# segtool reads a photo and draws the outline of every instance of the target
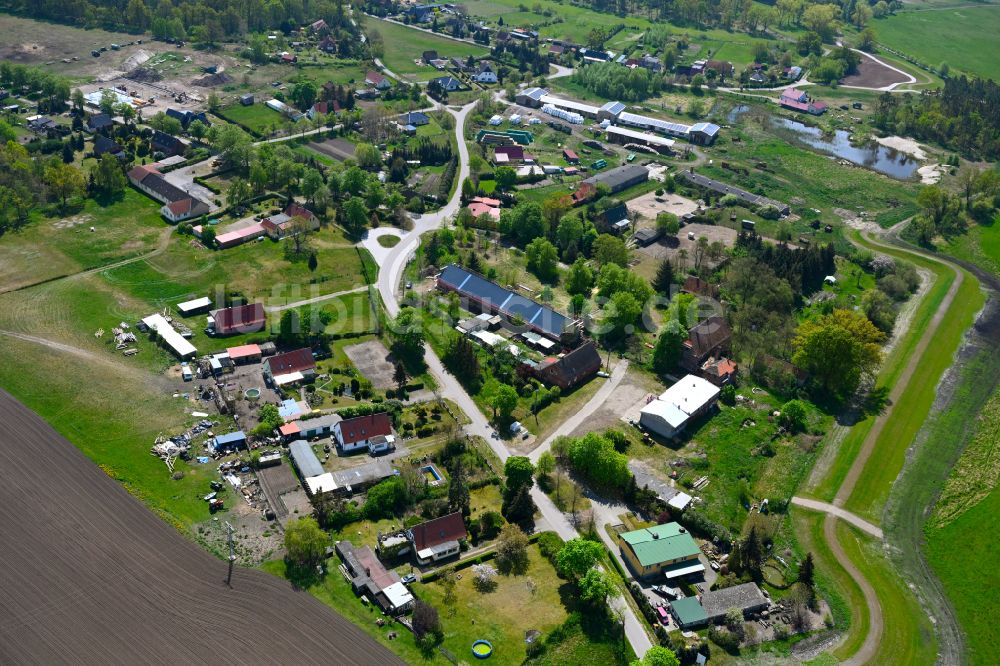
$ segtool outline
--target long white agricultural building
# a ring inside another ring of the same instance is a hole
[[[156,334],[161,341],[176,355],[182,359],[189,358],[195,356],[197,351],[193,344],[192,344],[173,328],[173,327],[162,315],[157,313],[149,316],[142,319],[143,324]]]

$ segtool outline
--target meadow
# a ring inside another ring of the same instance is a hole
[[[371,17],[365,17],[366,30],[370,33],[376,31],[381,35],[384,46],[384,53],[382,59],[388,69],[397,74],[415,80],[426,80],[443,75],[431,67],[417,64],[413,61],[420,58],[424,50],[436,50],[441,58],[458,57],[464,58],[470,55],[478,58],[487,54],[488,50],[483,47],[451,39],[401,25]]]
[[[875,31],[879,42],[936,69],[943,62],[947,63],[952,73],[961,72],[995,80],[1000,79],[1000,61],[997,57],[997,36],[1000,32],[1000,5],[965,5],[960,7],[919,10],[907,9],[883,19],[872,21],[870,25]]]
[[[256,136],[263,136],[270,133],[274,128],[283,126],[288,120],[283,115],[263,104],[270,96],[260,95],[261,99],[257,99],[253,105],[245,106],[237,104],[220,109],[218,115],[224,119],[242,126]]]
[[[78,210],[67,212],[65,216],[47,217],[40,212],[34,213],[30,222],[23,228],[0,236],[0,292],[25,286],[56,277],[117,262],[153,250],[164,233],[170,229],[159,215],[159,205],[128,187],[119,200],[103,205],[89,198]]]

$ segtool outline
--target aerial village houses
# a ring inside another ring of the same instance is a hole
[[[380,73],[373,71],[368,71],[366,75],[365,82],[368,85],[378,90],[385,90],[391,87],[391,81],[385,76]]]
[[[727,612],[731,609],[739,609],[745,618],[768,609],[771,603],[764,595],[756,583],[746,583],[705,592],[699,597],[691,596],[670,602],[671,613],[676,619],[681,629],[687,631],[725,620]]]
[[[319,229],[320,224],[318,219],[311,211],[296,203],[290,203],[282,213],[270,216],[261,221],[261,226],[270,238],[278,240],[294,236],[305,231],[314,231]]]
[[[337,448],[339,453],[351,453],[369,449],[370,440],[380,437],[386,438],[392,436],[391,422],[387,413],[382,412],[343,420],[334,425],[333,430]]]
[[[390,615],[401,615],[412,608],[414,599],[408,588],[404,585],[398,573],[386,569],[369,546],[356,547],[350,541],[342,540],[337,543],[336,552],[343,563],[355,594],[367,596],[384,612]]]
[[[582,345],[559,358],[548,357],[538,364],[536,373],[540,380],[550,385],[554,385],[565,391],[575,387],[588,380],[600,370],[602,363],[596,345],[593,341],[589,340]]]
[[[712,316],[700,322],[689,330],[689,337],[683,344],[682,354],[680,362],[681,367],[691,372],[697,372],[703,363],[710,358],[719,356],[728,352],[732,336],[732,331],[725,319],[720,316]]]
[[[316,372],[316,364],[312,351],[308,348],[302,348],[273,356],[265,360],[263,366],[263,374],[268,383],[274,386],[280,387],[314,379]]]
[[[501,200],[485,197],[474,197],[470,202],[467,208],[474,218],[478,218],[484,215],[489,215],[494,221],[499,221],[501,213]]]
[[[674,580],[690,575],[704,572],[705,568],[699,558],[701,551],[697,544],[684,527],[677,523],[673,522],[619,534],[620,552],[637,578],[650,581]]]
[[[261,331],[265,327],[266,319],[263,304],[259,303],[252,303],[244,305],[219,309],[211,313],[211,318],[213,323],[214,335],[224,336]]]
[[[138,189],[158,201],[165,204],[160,210],[161,214],[172,222],[176,223],[184,220],[203,215],[209,213],[209,206],[191,195],[165,180],[156,168],[150,165],[139,165],[129,171],[127,175],[129,182]]]
[[[467,535],[464,519],[461,512],[454,512],[444,516],[415,525],[407,531],[407,536],[410,542],[417,561],[420,565],[425,565],[445,559],[459,554],[462,540],[466,539]]]

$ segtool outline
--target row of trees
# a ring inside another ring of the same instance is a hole
[[[627,101],[642,101],[660,94],[663,84],[663,76],[641,67],[627,68],[615,63],[597,63],[575,69],[571,80],[603,98]]]

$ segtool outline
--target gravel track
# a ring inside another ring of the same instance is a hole
[[[224,663],[393,664],[401,661],[358,628],[308,594],[295,591],[287,582],[257,570],[236,569],[231,589],[225,585],[226,563],[201,550],[159,519],[41,419],[7,393],[0,390],[0,468],[3,478],[0,487],[0,553],[5,566],[0,582],[0,664],[137,664]]]

